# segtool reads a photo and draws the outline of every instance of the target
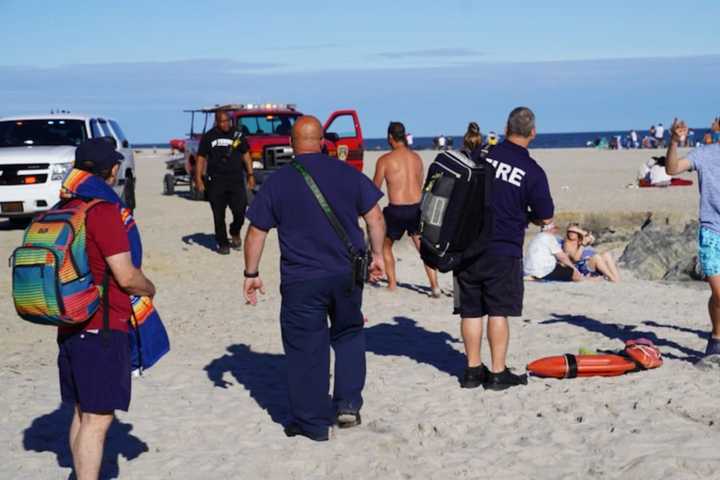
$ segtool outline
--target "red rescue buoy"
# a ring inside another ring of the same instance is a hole
[[[620,355],[611,354],[589,355],[578,355],[567,354],[542,358],[529,363],[527,367],[528,372],[539,377],[566,378],[597,376],[619,376],[635,369],[637,364],[628,358]]]

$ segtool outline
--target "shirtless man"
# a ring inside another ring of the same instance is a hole
[[[388,141],[392,151],[380,157],[377,161],[374,182],[378,188],[382,188],[383,182],[387,182],[387,189],[389,200],[389,204],[383,211],[387,227],[387,231],[383,249],[383,253],[389,290],[394,291],[397,287],[397,280],[395,268],[395,261],[392,250],[393,243],[398,240],[407,232],[419,252],[420,245],[419,231],[420,217],[420,204],[424,173],[423,163],[420,157],[408,147],[404,125],[399,122],[391,122],[388,128]],[[436,270],[425,267],[430,283],[432,297],[437,298],[441,293],[438,283]]]

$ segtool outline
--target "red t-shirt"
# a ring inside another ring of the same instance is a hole
[[[101,286],[108,267],[105,258],[114,255],[131,251],[126,230],[121,217],[119,206],[108,203],[101,203],[91,209],[88,213],[86,219],[86,247],[91,271],[96,285]],[[129,296],[119,286],[111,274],[109,290],[109,299],[110,307],[109,326],[111,330],[128,332],[128,322],[132,314],[132,310]],[[103,304],[101,299],[100,307],[89,321],[79,326],[65,327],[60,327],[60,334],[69,333],[81,329],[86,330],[103,329]],[[70,205],[81,200],[73,200]]]

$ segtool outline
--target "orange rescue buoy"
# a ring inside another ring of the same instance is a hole
[[[532,374],[540,377],[563,378],[598,376],[616,376],[624,374],[637,368],[636,363],[624,356],[612,354],[588,355],[578,355],[567,354],[542,358],[529,363],[526,369]]]

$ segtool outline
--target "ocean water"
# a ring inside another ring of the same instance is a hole
[[[583,148],[599,139],[605,138],[609,141],[611,137],[620,136],[623,142],[629,136],[630,130],[623,131],[584,132],[564,133],[539,133],[536,138],[531,144],[531,148]],[[384,150],[389,148],[385,138],[366,138],[364,142],[366,150]],[[433,149],[433,137],[413,137],[413,149],[420,150],[429,149]],[[688,140],[697,142],[701,141],[708,129],[691,129],[695,134]],[[453,141],[453,146],[456,148],[461,147],[463,135],[452,135]],[[648,130],[636,130],[638,134],[638,141],[641,141],[644,136],[649,135]],[[665,136],[665,140],[669,140],[669,135],[666,129]],[[488,132],[483,132],[484,137]]]

